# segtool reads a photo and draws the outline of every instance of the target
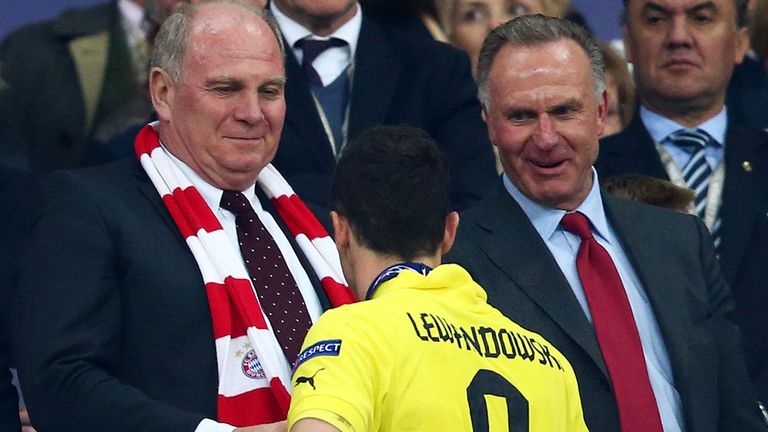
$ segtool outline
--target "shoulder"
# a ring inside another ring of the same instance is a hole
[[[358,44],[359,50],[387,50],[389,55],[400,59],[401,63],[406,67],[417,65],[425,70],[443,69],[450,66],[454,67],[465,66],[469,73],[469,58],[464,52],[448,44],[423,37],[415,37],[395,31],[386,31],[371,20],[364,19]],[[451,73],[452,69],[444,69],[443,73]]]
[[[51,20],[42,21],[26,25],[10,33],[1,43],[4,48],[32,43],[42,43],[56,41],[66,41],[73,38],[85,36],[103,31],[108,30],[113,17],[116,13],[116,3],[107,3],[83,9],[67,9],[57,17]]]

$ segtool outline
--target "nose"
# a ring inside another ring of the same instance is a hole
[[[233,116],[235,120],[251,125],[255,125],[264,119],[264,117],[258,94],[244,94],[242,98],[233,112]]]
[[[541,114],[538,120],[536,129],[533,135],[534,141],[538,147],[545,150],[554,147],[559,141],[559,134],[557,133],[556,126],[549,114]]]
[[[687,21],[687,17],[683,16],[675,16],[670,22],[666,37],[667,48],[688,47],[692,46],[693,41],[688,22]]]

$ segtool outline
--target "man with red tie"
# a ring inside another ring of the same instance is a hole
[[[522,325],[541,334],[559,348],[572,363],[578,379],[587,427],[600,431],[650,431],[761,430],[760,415],[749,385],[742,356],[739,332],[729,320],[733,305],[727,285],[721,276],[707,229],[696,217],[602,195],[593,165],[598,153],[598,139],[605,124],[606,102],[602,57],[593,40],[578,26],[556,18],[530,16],[516,19],[491,32],[484,44],[478,67],[479,94],[492,143],[498,147],[504,171],[501,182],[483,201],[463,214],[455,247],[447,260],[461,263],[488,292],[489,302]]]

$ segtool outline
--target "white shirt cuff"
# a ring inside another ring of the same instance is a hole
[[[201,421],[195,430],[195,432],[233,432],[236,428],[236,427],[223,423],[219,423],[207,418]]]

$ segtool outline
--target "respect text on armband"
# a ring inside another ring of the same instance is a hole
[[[431,343],[450,343],[458,349],[474,352],[483,357],[492,358],[502,358],[525,360],[532,362],[536,361],[540,364],[563,370],[560,362],[556,356],[550,352],[550,347],[545,343],[533,337],[509,329],[480,326],[470,326],[466,328],[461,326],[456,326],[440,316],[428,313],[405,313],[410,321],[417,337],[423,341]]]

